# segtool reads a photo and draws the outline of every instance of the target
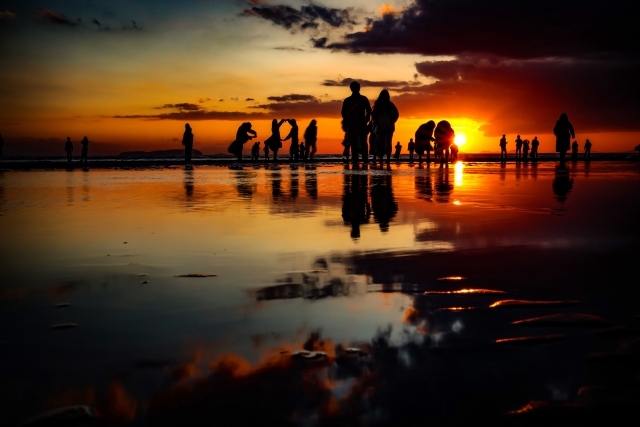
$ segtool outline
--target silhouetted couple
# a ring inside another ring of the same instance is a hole
[[[422,156],[426,151],[427,157],[427,164],[430,164],[430,153],[434,150],[435,159],[440,159],[440,165],[448,164],[450,154],[450,150],[455,138],[455,133],[450,124],[447,120],[441,120],[436,126],[435,121],[431,120],[419,126],[415,134],[415,147],[419,158],[419,162],[422,163]],[[430,145],[433,140],[434,146]],[[457,146],[455,149],[457,154]]]

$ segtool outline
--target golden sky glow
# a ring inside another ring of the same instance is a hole
[[[363,0],[311,2],[292,0],[288,3],[226,0],[210,4],[169,1],[161,8],[151,2],[100,1],[79,5],[71,1],[55,2],[10,0],[0,6],[0,78],[4,85],[0,93],[0,132],[6,141],[5,154],[17,154],[21,146],[42,154],[60,153],[59,144],[68,136],[77,142],[86,134],[93,143],[93,154],[115,154],[122,151],[181,148],[179,141],[185,121],[193,125],[196,148],[207,154],[224,152],[242,121],[252,121],[261,142],[269,136],[271,118],[297,118],[302,132],[312,117],[318,120],[320,153],[340,153],[342,136],[339,113],[342,100],[350,94],[348,84],[352,78],[361,82],[363,94],[373,103],[382,89],[388,89],[401,114],[394,138],[406,144],[420,124],[430,120],[449,120],[457,134],[466,136],[466,142],[458,141],[466,152],[499,152],[497,141],[503,132],[512,141],[518,133],[529,139],[539,136],[541,152],[554,151],[551,130],[560,113],[566,110],[573,121],[580,145],[587,137],[594,143],[593,151],[627,151],[637,145],[638,132],[626,117],[612,108],[612,120],[606,119],[607,107],[603,101],[595,102],[600,110],[572,95],[563,100],[554,95],[553,83],[580,81],[579,59],[558,62],[536,53],[517,60],[500,51],[502,56],[428,53],[428,47],[397,45],[392,37],[375,35],[388,22],[408,22],[409,17],[427,7],[429,2],[404,0],[375,3]],[[633,104],[634,92],[617,91],[621,103]],[[372,29],[365,34],[361,32],[366,23]]]

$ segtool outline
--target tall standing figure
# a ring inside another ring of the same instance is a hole
[[[343,119],[346,133],[345,146],[345,151],[348,161],[348,150],[351,149],[352,159],[353,164],[358,164],[360,154],[362,154],[363,160],[366,164],[368,161],[368,156],[366,147],[367,125],[372,112],[369,100],[366,96],[360,94],[360,84],[356,81],[352,81],[350,84],[351,95],[344,100],[341,111],[341,115]]]
[[[556,137],[556,152],[560,153],[560,160],[561,164],[564,164],[566,155],[566,153],[570,148],[570,142],[571,138],[575,138],[575,134],[574,129],[568,118],[568,116],[566,113],[562,113],[559,119],[556,123],[554,127],[553,132]]]
[[[86,135],[84,137],[81,141],[82,148],[81,153],[81,162],[87,162],[88,160],[88,149],[89,141]]]
[[[242,153],[244,144],[255,137],[257,137],[257,132],[252,129],[252,124],[249,122],[243,122],[237,130],[235,140],[229,145],[228,151],[236,156],[238,161],[242,161]]]
[[[434,132],[435,144],[435,152],[437,157],[440,156],[440,166],[442,167],[445,162],[448,166],[450,150],[450,147],[454,140],[455,134],[449,122],[445,120],[439,121]]]
[[[317,142],[317,131],[318,133],[317,123],[315,119],[313,119],[308,126],[305,131],[304,135],[306,151],[306,156],[305,156],[308,160],[312,161],[317,150],[316,144]]]
[[[297,123],[295,119],[288,119],[287,121],[290,125],[291,129],[288,135],[284,139],[284,141],[291,139],[291,142],[289,150],[290,157],[289,160],[292,161],[299,161],[299,129]]]
[[[385,89],[383,89],[376,100],[371,114],[372,122],[372,130],[375,135],[375,148],[374,163],[378,157],[381,167],[383,162],[383,156],[387,155],[387,164],[389,166],[392,149],[392,144],[393,134],[395,130],[395,123],[399,117],[399,113],[397,107],[391,102],[389,92]]]
[[[278,151],[282,146],[282,142],[280,134],[280,128],[287,119],[281,119],[279,122],[276,118],[272,120],[271,130],[272,134],[265,142],[265,143],[274,154],[273,161],[277,161],[277,155]]]
[[[499,144],[501,149],[500,156],[501,160],[504,159],[506,160],[507,156],[507,152],[506,147],[507,145],[506,134],[503,134],[502,138],[500,140]]]
[[[535,136],[533,140],[531,142],[531,157],[533,160],[537,160],[538,156],[538,152],[539,142],[537,138],[537,136]]]
[[[584,146],[584,157],[586,160],[590,160],[590,153],[592,145],[592,143],[587,139]]]
[[[67,161],[71,162],[72,161],[73,145],[72,140],[71,142],[70,137],[67,137],[67,139],[65,143],[65,147],[64,147],[67,157]]]
[[[185,123],[185,130],[183,134],[182,143],[184,147],[185,151],[185,163],[190,165],[191,160],[193,144],[194,136],[190,127],[189,123]]]
[[[431,120],[426,123],[420,125],[415,134],[415,149],[419,159],[419,163],[422,163],[422,156],[426,151],[427,157],[427,166],[430,162],[430,154],[433,148],[431,141],[434,141],[433,133],[436,126],[435,121]]]
[[[415,149],[415,144],[412,137],[410,140],[408,144],[409,157],[409,161],[412,162],[413,160],[414,153]]]

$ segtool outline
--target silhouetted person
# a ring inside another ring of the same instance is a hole
[[[523,140],[523,158],[526,160],[528,158],[530,147],[530,142],[528,139],[524,139],[526,140]]]
[[[572,125],[569,121],[567,113],[562,113],[559,119],[555,124],[553,132],[556,137],[556,152],[560,153],[560,160],[562,164],[565,162],[566,153],[570,148],[570,142],[571,138],[575,138],[575,134],[574,129]]]
[[[415,149],[415,144],[412,137],[410,140],[408,144],[409,157],[409,161],[412,162]]]
[[[305,142],[300,142],[299,147],[299,156],[300,160],[305,161],[307,160],[306,147],[304,143]]]
[[[257,132],[252,129],[252,124],[249,122],[243,122],[239,127],[236,133],[236,139],[229,145],[228,152],[236,156],[238,161],[242,161],[242,153],[244,144],[250,140],[257,136]]]
[[[191,161],[192,152],[194,136],[191,127],[187,122],[185,125],[185,130],[183,134],[182,143],[184,147],[185,151],[185,163],[189,164]]]
[[[73,145],[73,144],[70,139],[70,137],[67,137],[67,139],[65,143],[65,147],[64,147],[67,157],[67,161],[70,162],[72,161]]]
[[[535,136],[533,140],[531,142],[531,158],[535,160],[537,160],[538,156],[538,152],[539,142],[537,138],[537,136]]]
[[[305,130],[304,137],[306,149],[306,155],[305,157],[309,160],[313,160],[314,156],[317,151],[316,142],[317,144],[317,133],[318,131],[316,123],[317,123],[315,119],[313,119]]]
[[[590,155],[592,144],[589,140],[590,139],[587,139],[584,145],[584,158],[588,160],[590,159]],[[0,149],[1,151],[1,147]]]
[[[506,159],[507,157],[507,152],[506,148],[507,144],[506,136],[504,133],[501,139],[499,144],[501,149],[500,156],[501,159]]]
[[[368,156],[365,151],[367,131],[367,124],[371,115],[372,111],[368,98],[360,93],[360,84],[356,81],[352,81],[350,85],[351,95],[344,100],[341,111],[341,115],[344,121],[344,126],[346,131],[345,150],[348,159],[348,150],[351,149],[352,161],[356,165],[358,162],[361,153],[364,162],[368,162]]]
[[[571,190],[573,185],[573,180],[570,176],[569,169],[562,163],[555,167],[555,177],[552,184],[553,191],[556,197],[559,202],[564,202]]]
[[[287,119],[282,119],[278,122],[276,118],[272,120],[271,130],[272,134],[265,142],[273,153],[274,154],[273,159],[275,162],[277,159],[277,155],[278,151],[282,146],[281,138],[280,133],[280,128]]]
[[[288,159],[291,161],[299,161],[299,129],[297,123],[295,119],[288,119],[287,121],[290,125],[291,129],[288,135],[284,139],[284,141],[291,139],[291,143],[289,149],[290,158]]]
[[[87,162],[88,160],[88,149],[89,141],[86,135],[84,137],[80,142],[82,146],[81,153],[81,162]]]
[[[457,161],[458,152],[459,150],[457,144],[453,143],[452,143],[450,147],[451,160],[452,162]]]
[[[268,145],[266,141],[265,140],[263,151],[264,151],[265,161],[268,161],[269,159],[269,150],[270,152]]]
[[[259,160],[260,148],[260,143],[261,142],[257,141],[253,144],[251,152],[251,159],[252,161],[256,161]]]
[[[434,145],[436,157],[440,157],[440,162],[441,168],[445,163],[448,164],[450,151],[450,147],[454,140],[455,134],[449,122],[445,120],[438,123],[434,132],[434,139],[435,137]]]
[[[523,142],[519,134],[517,137],[515,141],[516,146],[515,157],[517,159],[521,157],[522,157],[522,150]]]
[[[395,105],[391,102],[389,92],[383,88],[374,104],[371,115],[372,119],[372,129],[375,134],[375,148],[374,163],[377,156],[382,167],[383,160],[383,156],[387,155],[387,165],[389,165],[392,149],[392,144],[393,134],[395,130],[395,123],[399,117],[399,112]]]
[[[1,133],[0,135],[0,157],[3,157],[3,152],[4,142],[4,138],[3,140]]]
[[[399,161],[402,148],[402,146],[400,143],[400,141],[397,141],[397,145],[396,143],[395,148],[394,158]]]
[[[419,163],[422,163],[422,156],[426,151],[427,157],[427,165],[430,161],[430,154],[433,148],[431,141],[434,141],[433,133],[436,126],[435,121],[431,120],[426,123],[420,125],[415,134],[415,149],[419,159]]]
[[[577,141],[575,139],[571,145],[572,153],[572,161],[577,161],[579,149],[579,145]]]

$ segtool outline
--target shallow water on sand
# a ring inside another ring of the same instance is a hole
[[[118,170],[0,172],[0,329],[1,379],[0,424],[21,421],[44,410],[68,404],[88,404],[101,420],[112,422],[159,423],[157,401],[179,385],[202,381],[233,356],[232,377],[252,375],[272,357],[289,358],[295,350],[323,350],[322,358],[335,362],[342,348],[357,347],[377,361],[371,348],[381,341],[396,350],[393,362],[433,380],[426,395],[434,397],[432,419],[436,422],[458,421],[458,410],[478,407],[469,391],[450,384],[467,381],[480,392],[490,378],[503,389],[490,409],[500,413],[523,406],[529,399],[572,398],[584,379],[574,365],[593,351],[616,351],[621,342],[608,342],[554,328],[541,330],[554,338],[536,340],[519,357],[543,362],[525,374],[502,349],[491,347],[497,341],[531,334],[511,322],[554,313],[589,313],[632,329],[638,301],[629,292],[637,283],[636,264],[640,239],[640,169],[637,164],[619,162],[575,163],[562,170],[551,162],[537,164],[459,163],[443,169],[391,164],[391,169],[352,170],[341,165],[212,167]],[[285,410],[287,423],[314,423],[354,405],[348,398],[364,379],[360,371],[341,377],[322,365],[334,412],[327,412],[325,401]],[[437,359],[436,350],[490,351],[464,360],[466,368],[448,377],[440,371],[425,371],[410,349],[425,351],[441,365],[453,358]],[[389,423],[397,411],[410,418],[422,406],[380,399],[358,412],[360,422]],[[489,305],[508,299],[568,301],[539,307],[533,303],[497,310]],[[487,289],[505,292],[431,293],[465,288]],[[217,417],[192,408],[187,414]],[[566,359],[551,361],[556,350]],[[462,280],[437,280],[456,275]]]

